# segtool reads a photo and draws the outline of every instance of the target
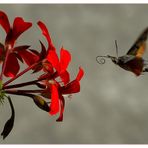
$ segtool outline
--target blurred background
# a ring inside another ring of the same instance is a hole
[[[71,99],[66,98],[66,104],[64,116],[64,121],[60,123],[56,122],[57,116],[53,117],[50,116],[45,112],[37,108],[29,98],[12,96],[13,101],[15,106],[16,116],[14,127],[12,133],[4,140],[0,139],[0,144],[148,144],[148,73],[147,73],[137,78],[133,73],[126,71],[115,65],[108,59],[104,65],[99,65],[95,59],[97,55],[116,55],[114,41],[118,40],[119,56],[123,55],[128,51],[139,35],[148,25],[148,5],[112,4],[86,4],[44,4],[40,5],[28,4],[0,4],[0,10],[6,12],[12,24],[12,22],[16,16],[20,16],[24,18],[24,20],[33,22],[34,26],[23,34],[17,41],[18,45],[25,44],[33,45],[31,47],[35,49],[40,50],[39,40],[41,40],[47,45],[46,41],[42,35],[41,32],[36,24],[39,20],[43,21],[47,26],[51,35],[53,42],[59,53],[61,47],[63,46],[71,52],[72,56],[72,61],[69,67],[69,70],[71,74],[71,79],[74,79],[77,73],[79,65],[83,67],[85,71],[85,76],[81,82],[81,92],[73,95]],[[0,130],[2,131],[4,124],[10,116],[10,108],[6,100],[4,105],[0,107]],[[26,81],[32,79],[29,73],[24,77],[14,82],[16,83]],[[4,42],[4,32],[1,28],[0,42]],[[144,56],[148,61],[148,52],[147,51]]]

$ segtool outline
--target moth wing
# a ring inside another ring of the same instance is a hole
[[[137,57],[142,57],[143,53],[144,54],[146,47],[146,42],[148,34],[148,28],[146,28],[139,37],[134,44],[127,53],[127,55],[133,55]]]
[[[125,64],[134,59],[136,57],[132,55],[125,55],[120,57],[119,56],[119,61],[120,61]]]

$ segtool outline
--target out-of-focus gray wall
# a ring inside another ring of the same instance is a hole
[[[120,5],[108,4],[104,5],[98,4],[89,5],[81,4],[76,5],[60,4],[55,5],[51,4],[37,5],[16,5],[18,4],[8,5],[0,4],[0,10],[6,11],[12,23],[14,17],[19,16],[23,17],[27,21],[31,21],[35,24],[29,31],[25,32],[17,42],[19,44],[27,44],[32,45],[32,48],[41,49],[38,40],[46,42],[36,24],[36,22],[40,20],[46,23],[58,52],[62,45],[72,53],[72,61],[69,68],[73,80],[77,73],[79,65],[83,67],[85,71],[85,76],[81,82],[81,93],[73,95],[72,99],[67,98],[63,123],[58,123],[55,121],[57,117],[52,117],[36,107],[32,101],[24,97],[19,97],[13,96],[14,103],[16,111],[16,118],[14,128],[12,132],[5,141],[1,140],[1,144],[85,144],[143,144],[148,143],[148,74],[145,74],[139,77],[116,66],[109,60],[102,66],[96,63],[95,57],[98,55],[115,55],[115,49],[114,40],[118,40],[119,54],[122,55],[126,53],[139,35],[148,25],[148,5]],[[4,106],[0,106],[0,129],[2,129],[5,122],[9,117],[10,113],[9,104],[5,102]],[[20,78],[17,82],[25,81],[31,79],[29,74],[24,78]],[[3,32],[1,30],[0,41],[3,41]],[[148,55],[147,53],[143,56],[148,59]]]

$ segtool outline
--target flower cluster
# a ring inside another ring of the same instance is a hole
[[[1,66],[0,83],[0,102],[4,103],[5,97],[9,101],[12,112],[11,118],[7,121],[1,134],[5,139],[12,129],[14,121],[15,114],[13,105],[12,100],[9,95],[13,94],[14,95],[19,95],[31,98],[38,107],[43,110],[47,112],[51,115],[55,115],[59,114],[57,121],[62,121],[64,112],[65,102],[64,95],[70,95],[74,93],[78,93],[80,90],[80,81],[84,74],[84,70],[80,67],[77,75],[75,79],[71,81],[70,78],[70,74],[67,69],[71,60],[71,55],[69,51],[62,47],[60,51],[60,58],[58,57],[56,49],[53,44],[49,33],[44,23],[40,21],[37,23],[43,35],[47,41],[48,45],[47,47],[40,41],[41,48],[40,52],[31,48],[27,45],[16,46],[16,41],[21,34],[26,31],[32,26],[32,22],[26,22],[20,17],[15,17],[13,24],[11,26],[7,16],[4,12],[0,11],[0,25],[4,30],[6,34],[5,40],[4,44],[0,43],[0,62]],[[30,70],[33,71],[30,77],[35,79],[34,80],[17,84],[10,85],[10,83],[17,79],[17,78],[22,76]],[[17,89],[30,85],[39,87],[37,89],[27,90]],[[20,72],[20,63],[25,64],[27,68]],[[34,78],[37,72],[41,73],[40,77]],[[5,77],[9,78],[5,81]]]

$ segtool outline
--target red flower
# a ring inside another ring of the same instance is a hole
[[[53,73],[53,69],[54,67],[57,72],[57,76],[56,74],[57,78],[59,75],[64,83],[65,84],[69,82],[69,74],[67,70],[66,70],[71,60],[71,56],[69,52],[62,47],[61,49],[60,56],[60,61],[56,52],[56,49],[53,44],[49,33],[47,28],[43,22],[39,21],[38,24],[40,28],[42,31],[42,33],[45,37],[48,43],[48,47],[46,51],[44,44],[43,46],[42,41],[41,44],[42,50],[40,54],[40,58],[41,56],[43,60],[44,59],[42,62],[42,67],[40,64],[40,67],[38,64],[38,67],[36,71],[38,71],[42,68],[41,67],[43,68],[43,70],[48,72]]]
[[[53,68],[51,64],[51,62],[50,64],[47,60],[48,51],[51,50],[55,50],[55,48],[51,40],[50,34],[49,33],[44,23],[40,21],[37,23],[41,30],[43,35],[44,35],[48,43],[48,46],[47,51],[43,43],[40,41],[41,47],[41,51],[39,54],[36,50],[34,53],[40,58],[38,58],[38,62],[40,62],[32,69],[34,70],[33,73],[38,72],[42,70],[47,73],[43,75],[47,75],[46,74],[48,75],[52,73],[53,73]]]
[[[58,77],[59,75],[64,83],[65,84],[67,84],[69,81],[70,80],[68,71],[66,70],[71,60],[71,56],[69,52],[62,47],[60,53],[60,59],[59,59],[57,54],[55,50],[50,50],[48,54],[47,59],[52,65],[56,70],[58,74]]]
[[[47,73],[51,73],[49,74],[53,73],[53,68],[51,64],[51,63],[48,62],[47,59],[48,52],[45,47],[43,43],[40,41],[41,47],[41,52],[40,53],[36,52],[36,54],[37,54],[39,58],[38,61],[41,61],[33,68],[34,72],[32,73],[38,72],[42,70]]]
[[[43,59],[47,59],[46,62],[46,67],[48,64],[50,68],[49,69],[52,69],[52,72],[50,71],[42,75],[40,78],[46,78],[46,75],[49,79],[45,81],[43,83],[47,86],[45,90],[42,94],[44,97],[48,97],[51,98],[51,102],[49,112],[51,115],[55,115],[56,114],[60,111],[60,115],[57,121],[62,121],[63,117],[64,108],[65,102],[63,95],[69,94],[76,93],[80,91],[80,84],[79,82],[83,76],[84,73],[81,67],[79,70],[79,72],[76,78],[76,79],[71,82],[69,82],[70,80],[70,78],[67,68],[71,60],[71,54],[66,50],[62,47],[60,51],[60,58],[58,58],[58,56],[56,52],[56,50],[52,42],[51,38],[47,29],[44,23],[40,21],[37,23],[42,31],[42,33],[45,37],[48,43],[48,45],[47,52],[43,44],[41,42],[42,49],[42,53],[44,53],[45,54],[41,54]],[[61,86],[55,79],[56,77],[60,77],[64,83],[64,86]],[[42,62],[42,67],[43,69],[44,65]],[[55,69],[55,72],[53,72],[53,69]],[[52,76],[54,73],[54,77]],[[56,76],[55,74],[56,72]]]
[[[11,131],[13,127],[15,115],[15,111],[10,97],[9,96],[10,94],[15,95],[28,97],[32,99],[36,106],[43,110],[47,112],[52,116],[53,115],[59,114],[57,121],[63,121],[63,115],[65,106],[65,102],[64,95],[70,95],[74,93],[78,93],[80,90],[80,81],[84,74],[83,68],[79,68],[79,71],[76,77],[73,81],[70,81],[70,75],[67,69],[71,60],[71,53],[62,47],[60,51],[60,59],[56,53],[56,49],[53,44],[49,33],[44,23],[40,21],[38,23],[39,26],[48,43],[47,49],[40,40],[41,48],[41,52],[28,48],[31,46],[25,45],[16,47],[14,46],[16,41],[20,35],[32,26],[32,23],[28,22],[24,22],[24,20],[20,17],[15,18],[12,26],[11,27],[7,16],[4,12],[0,11],[0,25],[6,33],[5,44],[0,43],[0,63],[2,63],[2,70],[0,76],[0,84],[1,94],[0,103],[3,103],[4,99],[7,98],[10,104],[12,114],[9,120],[6,122],[2,133],[3,139],[6,138]],[[28,80],[30,81],[17,84],[10,85],[11,81],[12,82],[23,75],[30,70],[33,70],[32,76],[33,80]],[[18,74],[17,74],[20,68],[19,61],[24,62],[29,66],[26,68]],[[28,86],[36,86],[41,89],[16,89],[19,88],[25,87]],[[35,78],[33,74],[42,70],[43,74],[39,78]],[[3,75],[7,76],[12,78],[5,82],[3,82]]]
[[[82,78],[84,74],[84,72],[82,68],[80,66],[79,71],[75,80],[71,81],[71,82],[64,86],[62,86],[60,92],[61,90],[62,94],[71,94],[76,93],[80,91],[80,81]]]
[[[47,51],[43,43],[40,41],[41,47],[41,51],[40,53],[36,53],[38,54],[40,63],[37,65],[36,66],[33,70],[35,71],[33,72],[40,72],[38,71],[42,70],[48,74],[49,72],[52,73],[53,73],[53,68],[51,64],[51,62],[50,64],[47,60],[48,51],[51,50],[55,50],[55,48],[53,44],[49,33],[44,23],[40,21],[37,23],[41,30],[43,35],[44,35],[48,43],[48,46]]]
[[[80,81],[84,74],[84,72],[82,68],[79,68],[79,71],[77,75],[76,79],[64,86],[60,86],[55,80],[54,83],[49,84],[51,85],[51,100],[50,109],[49,113],[52,115],[54,115],[58,113],[60,110],[60,115],[58,119],[57,120],[57,121],[61,121],[63,120],[63,116],[64,108],[65,103],[63,95],[73,94],[74,93],[78,93],[80,90]]]
[[[13,23],[13,26],[11,27],[7,16],[4,12],[0,11],[0,24],[5,31],[6,33],[5,44],[0,46],[0,57],[3,57],[0,59],[2,63],[2,61],[4,61],[6,56],[7,56],[6,63],[6,67],[4,71],[4,75],[8,77],[14,77],[18,72],[20,68],[18,61],[18,59],[22,61],[23,63],[23,59],[29,66],[32,64],[36,61],[38,60],[38,56],[30,50],[26,50],[30,47],[28,46],[24,46],[14,47],[15,42],[20,35],[32,26],[32,23],[28,22],[24,22],[24,20],[20,17],[16,17]],[[13,61],[13,65],[12,63]]]

